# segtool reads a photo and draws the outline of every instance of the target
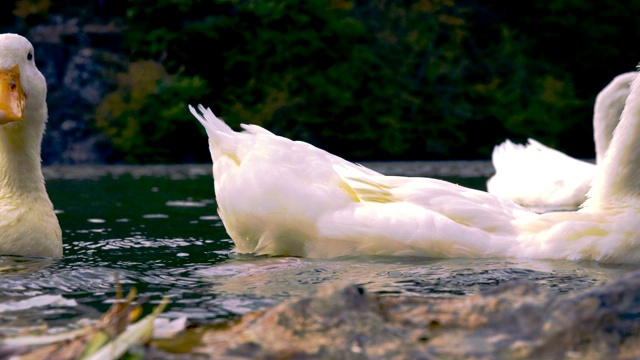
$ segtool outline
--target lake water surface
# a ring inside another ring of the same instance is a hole
[[[569,292],[589,287],[638,268],[627,266],[605,266],[590,262],[534,261],[497,259],[439,259],[384,257],[351,257],[330,260],[239,255],[230,252],[233,245],[216,213],[210,165],[182,165],[178,166],[82,166],[45,168],[48,191],[57,211],[62,228],[65,257],[59,260],[41,259],[0,255],[0,337],[14,335],[27,329],[39,329],[46,325],[48,333],[79,327],[86,321],[98,318],[115,300],[117,282],[122,284],[126,292],[134,286],[142,298],[148,299],[145,306],[147,312],[168,294],[171,303],[162,316],[170,318],[185,316],[192,322],[207,324],[264,307],[297,295],[302,295],[321,283],[348,281],[362,285],[369,291],[392,295],[416,295],[434,297],[462,296],[500,284],[521,279],[533,280],[552,291]],[[436,176],[482,190],[488,175],[484,169],[462,164],[463,171],[440,166],[425,173],[415,173],[415,167],[424,169],[424,164],[411,163],[403,165],[408,174]],[[389,174],[395,170],[380,162],[371,166]],[[456,172],[464,174],[463,178],[447,177]]]

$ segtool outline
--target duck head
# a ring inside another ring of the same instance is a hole
[[[30,117],[28,113],[40,113],[35,117],[41,119],[43,115],[46,121],[46,82],[44,77],[35,65],[35,53],[32,44],[25,38],[18,34],[0,34],[0,126],[15,123],[19,123]]]

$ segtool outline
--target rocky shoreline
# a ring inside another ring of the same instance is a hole
[[[288,300],[269,308],[245,315],[222,328],[205,332],[201,344],[192,353],[212,358],[237,359],[606,359],[637,359],[640,355],[640,324],[637,320],[640,306],[640,272],[632,272],[606,284],[571,294],[552,293],[525,281],[502,285],[484,293],[451,299],[437,300],[418,297],[397,297],[372,294],[355,285],[347,284],[321,286],[307,296]]]
[[[46,179],[72,179],[97,178],[105,176],[117,177],[127,173],[135,177],[144,176],[169,176],[173,178],[190,177],[212,174],[212,163],[205,164],[168,164],[146,165],[122,165],[100,164],[78,164],[74,165],[66,164],[47,165],[43,167],[43,172]],[[476,161],[369,161],[359,163],[362,165],[386,175],[405,176],[438,177],[490,177],[495,171],[490,161],[478,160]]]

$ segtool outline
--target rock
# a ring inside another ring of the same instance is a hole
[[[79,101],[96,107],[101,101],[108,88],[109,84],[102,80],[108,78],[108,74],[109,68],[103,64],[100,64],[97,60],[106,57],[96,50],[91,48],[82,48],[74,54],[67,66],[63,80],[64,89],[69,91],[69,94],[77,94],[76,98]]]
[[[95,23],[96,19],[66,18],[60,15],[51,15],[46,23],[33,27],[27,35],[34,45],[37,65],[47,80],[48,89],[49,121],[43,141],[42,156],[44,164],[104,163],[109,153],[99,147],[104,143],[104,136],[95,129],[95,109],[105,96],[117,83],[117,73],[126,69],[127,57],[123,50],[122,27],[115,22]]]
[[[615,281],[570,295],[546,291],[529,282],[518,282],[500,286],[489,292],[451,299],[438,300],[419,297],[396,297],[371,294],[354,285],[346,284],[322,286],[307,297],[293,299],[263,310],[249,314],[229,323],[222,329],[205,333],[197,352],[214,358],[237,359],[526,359],[562,359],[566,358],[597,359],[611,358],[631,359],[640,357],[640,271],[620,277]]]

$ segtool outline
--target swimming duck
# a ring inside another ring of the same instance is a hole
[[[548,147],[533,139],[529,139],[526,145],[516,144],[508,140],[495,147],[492,154],[492,161],[496,172],[487,182],[487,192],[511,199],[522,205],[543,211],[553,210],[574,210],[586,200],[586,195],[596,171],[596,165],[590,162],[580,160]],[[593,122],[596,151],[596,164],[602,162],[612,137],[613,131],[618,123],[626,99],[629,93],[629,84],[636,77],[637,72],[629,72],[616,76],[598,95],[595,102]]]
[[[41,143],[47,121],[46,82],[44,77],[35,65],[35,53],[32,44],[25,38],[16,34],[0,34],[0,215],[0,255],[12,254],[29,256],[58,257],[62,256],[62,245],[61,228],[46,190],[41,165]]]
[[[577,211],[539,214],[508,199],[436,179],[416,177],[386,176],[360,165],[352,163],[309,144],[280,137],[256,125],[242,125],[243,131],[235,132],[207,108],[189,106],[192,113],[203,125],[208,135],[213,167],[214,188],[220,216],[237,252],[244,253],[308,257],[330,257],[356,255],[395,255],[437,257],[504,257],[542,259],[588,260],[637,263],[640,258],[640,185],[636,179],[640,179],[640,147],[635,146],[640,134],[640,81],[634,81],[621,118],[606,156],[598,170],[587,202]]]

